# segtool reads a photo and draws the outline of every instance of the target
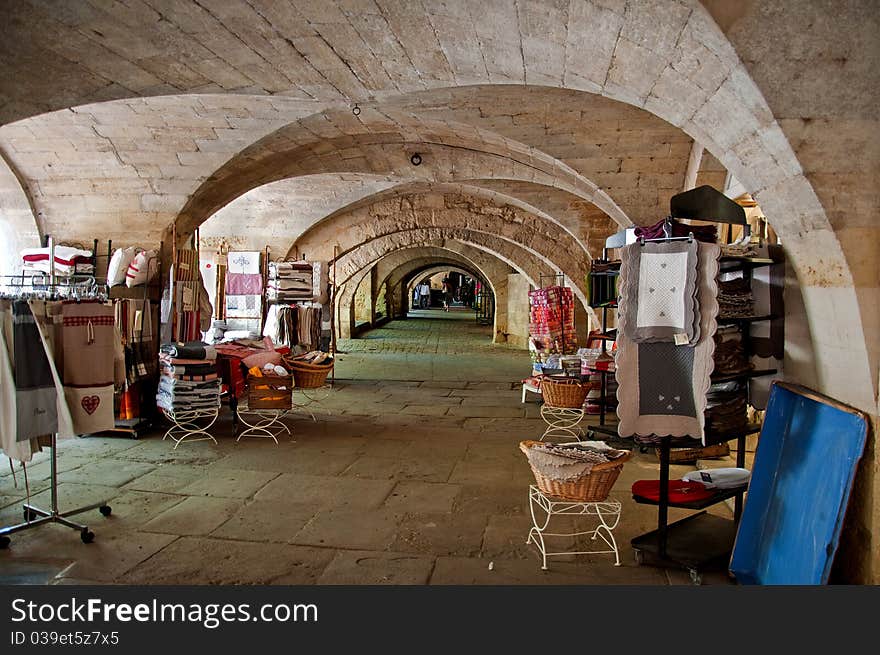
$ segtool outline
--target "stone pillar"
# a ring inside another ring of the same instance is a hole
[[[531,288],[525,277],[517,273],[507,275],[507,314],[506,318],[507,322],[506,334],[508,343],[524,349],[528,348],[529,324],[530,315],[528,294]]]

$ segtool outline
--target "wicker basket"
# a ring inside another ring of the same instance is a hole
[[[629,453],[611,462],[595,464],[589,473],[569,480],[558,480],[547,478],[530,464],[539,489],[547,495],[566,500],[581,502],[600,502],[606,499],[622,470],[624,464],[632,455]],[[526,440],[520,442],[520,449],[528,457],[529,448],[543,444],[539,441]]]
[[[333,360],[328,364],[313,364],[299,360],[285,359],[284,364],[293,374],[295,387],[302,389],[312,389],[322,387],[325,383],[327,377],[333,369]]]
[[[593,388],[594,384],[588,382],[584,383],[573,380],[555,380],[548,378],[544,378],[541,383],[540,387],[544,401],[547,405],[554,407],[569,408],[581,408],[589,392]]]
[[[253,410],[260,409],[290,409],[292,405],[292,393],[294,382],[293,376],[268,376],[256,377],[248,375],[248,408]]]

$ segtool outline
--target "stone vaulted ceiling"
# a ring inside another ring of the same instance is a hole
[[[849,384],[855,370],[863,383],[852,397],[857,406],[877,406],[876,341],[864,339],[863,328],[875,334],[878,318],[877,258],[864,256],[876,228],[876,193],[860,191],[842,146],[856,131],[876,127],[875,117],[854,111],[852,98],[877,97],[872,65],[853,65],[864,49],[869,63],[876,60],[877,20],[870,2],[855,0],[836,12],[828,3],[744,2],[728,17],[718,2],[708,2],[720,23],[696,0],[370,0],[25,0],[4,3],[4,37],[0,43],[0,177],[4,219],[19,247],[36,232],[89,242],[97,235],[121,243],[155,244],[176,223],[181,237],[238,198],[289,177],[306,186],[313,176],[329,176],[321,197],[291,194],[292,230],[309,229],[325,217],[388,190],[346,177],[380,178],[403,188],[414,183],[467,185],[478,198],[486,189],[528,207],[538,226],[563,226],[587,255],[600,232],[663,217],[670,196],[682,187],[692,140],[698,141],[753,194],[787,245],[809,308],[833,292],[839,314],[861,317],[812,334],[822,388]],[[815,110],[803,88],[813,70],[841,93],[847,121],[836,120],[837,105],[824,101]],[[228,208],[229,233],[265,230],[264,242],[275,238],[271,220],[259,214],[235,215]],[[786,66],[775,66],[765,44],[786,42]],[[871,175],[876,169],[875,148],[859,148],[855,154]],[[798,38],[795,29],[815,33],[819,24],[834,46]],[[859,352],[840,356],[838,343],[859,344]],[[271,200],[247,199],[255,207],[275,206],[279,192]],[[426,155],[420,168],[408,164],[414,150]],[[787,71],[784,84],[773,73]]]

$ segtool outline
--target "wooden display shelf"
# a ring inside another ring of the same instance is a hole
[[[775,320],[783,317],[773,315],[764,315],[760,316],[738,317],[723,318],[719,317],[715,321],[719,325],[723,325],[747,323],[768,320]]]
[[[754,370],[739,374],[725,375],[721,375],[717,376],[713,374],[711,377],[712,384],[730,381],[749,379],[769,375],[777,374],[777,369],[763,369],[761,370]]]
[[[634,538],[631,543],[639,563],[662,565],[671,564],[689,570],[693,581],[699,584],[701,571],[716,567],[722,571],[726,568],[735,540],[737,528],[735,521],[702,512],[668,525],[663,536],[656,530]]]

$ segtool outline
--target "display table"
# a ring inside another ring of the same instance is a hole
[[[536,485],[530,485],[529,492],[530,509],[533,525],[529,533],[525,544],[534,543],[542,557],[542,569],[547,570],[547,557],[565,555],[615,554],[615,566],[620,566],[619,552],[617,544],[612,532],[620,522],[621,502],[610,500],[598,502],[583,502],[564,500],[545,495]],[[587,534],[594,542],[599,537],[608,549],[581,551],[565,551],[549,552],[544,537],[574,537]],[[560,515],[594,517],[592,524],[598,523],[595,528],[589,530],[564,533],[545,532],[553,515]]]

